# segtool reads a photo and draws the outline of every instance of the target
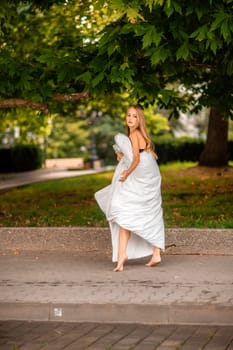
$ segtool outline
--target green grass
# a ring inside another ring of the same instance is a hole
[[[30,185],[4,193],[0,194],[0,227],[15,226],[107,226],[104,215],[99,208],[93,196],[96,191],[110,183],[112,177],[112,173],[101,173],[103,174],[89,175],[69,178],[62,180],[53,180]],[[161,166],[162,182],[162,192],[165,226],[168,227],[180,227],[233,228],[232,208],[233,206],[233,177],[220,175],[216,171],[211,174],[200,174],[193,171],[195,163],[176,163]]]

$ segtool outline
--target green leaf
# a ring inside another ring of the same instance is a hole
[[[110,79],[110,80],[112,83],[119,82],[121,81],[122,71],[120,72],[117,66],[113,66],[111,70]]]
[[[130,69],[128,69],[124,71],[124,73],[123,80],[126,87],[126,88],[130,88],[134,83],[133,77],[134,75],[134,71]]]
[[[150,12],[152,12],[153,8],[153,6],[160,5],[158,6],[162,6],[164,4],[164,0],[145,0],[145,4],[149,7]]]
[[[223,11],[222,11],[218,13],[217,13],[215,17],[215,19],[211,26],[210,30],[213,31],[219,28],[220,26],[221,28],[221,23],[227,20],[228,16],[228,14]]]
[[[218,45],[217,41],[213,40],[212,42],[211,40],[210,47],[211,49],[214,54],[216,54],[217,48],[218,50]]]
[[[226,70],[228,75],[231,76],[233,75],[233,60],[229,60],[227,64]]]
[[[209,29],[209,28],[208,24],[206,24],[200,27],[190,35],[190,38],[196,38],[197,41],[201,41],[205,39],[206,39]]]
[[[149,7],[150,11],[151,12],[152,12],[154,1],[155,0],[146,0],[146,5]]]
[[[161,98],[165,105],[168,105],[169,102],[171,97],[171,92],[168,90],[164,90],[166,89],[162,90],[161,91]]]
[[[120,48],[118,44],[113,44],[111,45],[112,44],[109,45],[107,51],[108,49],[108,56],[110,57],[114,52],[119,50],[119,48]]]
[[[153,54],[151,56],[151,61],[152,65],[158,65],[156,64],[162,63],[168,58],[169,54],[169,50],[163,47],[159,47],[153,50]]]
[[[198,7],[196,7],[195,10],[196,13],[199,21],[200,21],[204,14],[204,12],[202,8]]]
[[[139,10],[131,7],[128,7],[126,10],[126,15],[129,20],[136,19],[137,17],[141,17],[142,20],[144,18],[141,16],[140,15],[138,11]]]
[[[118,36],[119,35],[119,31],[121,30],[120,26],[115,26],[117,27],[109,28],[108,32],[107,30],[104,35],[99,42],[99,48],[102,49],[102,48],[105,49],[105,45],[108,45],[109,43],[113,43]]]
[[[178,12],[181,16],[182,14],[182,8],[178,2],[174,1],[173,0],[173,5],[176,12]]]
[[[104,72],[99,73],[94,79],[93,78],[92,85],[93,87],[97,86],[104,78]]]
[[[227,42],[229,38],[231,40],[232,40],[231,31],[229,27],[229,25],[228,20],[226,20],[222,23],[220,31],[223,37]]]
[[[147,48],[145,47],[150,47],[153,42],[157,47],[159,45],[161,40],[163,36],[163,34],[162,32],[158,32],[156,28],[153,26],[146,31],[146,33],[143,37],[143,49]]]
[[[174,8],[173,7],[169,5],[169,6],[166,5],[164,9],[165,12],[168,18],[174,13]]]
[[[163,34],[162,32],[158,32],[157,30],[154,31],[153,40],[153,44],[154,42],[157,47],[160,43],[162,38],[163,38]]]
[[[177,60],[182,59],[187,60],[189,58],[190,54],[189,45],[188,47],[188,43],[186,40],[177,51],[176,54],[176,56]]]
[[[118,10],[119,11],[123,11],[125,10],[125,6],[124,1],[120,0],[111,0],[111,7],[112,7]]]
[[[67,70],[65,66],[63,66],[59,71],[57,76],[57,80],[59,84],[60,83],[64,81],[67,75]]]
[[[153,29],[155,28],[151,27],[152,28],[148,29],[143,37],[142,41],[143,43],[143,49],[145,49],[147,47],[151,46],[151,45],[153,41]]]
[[[128,62],[123,62],[125,63],[121,64],[120,69],[121,70],[123,71],[127,69],[128,67],[129,69],[129,65]]]

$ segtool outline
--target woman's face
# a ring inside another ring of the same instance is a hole
[[[138,127],[139,123],[139,122],[136,109],[132,107],[128,109],[126,115],[126,122],[127,126],[131,129],[136,129]]]

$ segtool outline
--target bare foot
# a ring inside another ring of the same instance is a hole
[[[146,264],[144,265],[148,267],[153,267],[159,265],[161,262],[161,257],[155,258],[152,257],[150,261]]]
[[[112,271],[117,272],[122,272],[124,267],[124,263],[128,260],[128,257],[126,256],[122,257],[124,258],[120,258],[115,269]]]

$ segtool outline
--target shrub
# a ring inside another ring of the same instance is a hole
[[[158,138],[156,141],[156,151],[159,157],[159,163],[166,163],[172,161],[198,161],[204,146],[204,142],[196,139],[188,138],[174,138],[169,137],[165,138]]]
[[[2,173],[28,171],[37,169],[41,167],[43,159],[41,150],[38,146],[34,145],[18,145],[10,149],[0,149],[0,170]]]
[[[34,145],[17,145],[12,149],[12,153],[13,167],[15,172],[34,170],[40,168],[42,165],[42,152],[40,148],[38,146]]]
[[[4,173],[11,172],[13,171],[12,156],[12,151],[11,149],[7,149],[4,148],[0,149],[0,172]]]

